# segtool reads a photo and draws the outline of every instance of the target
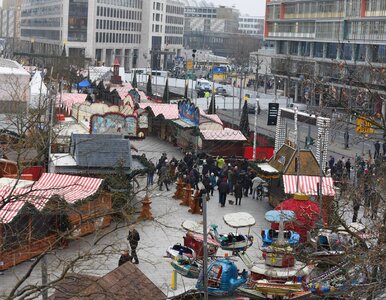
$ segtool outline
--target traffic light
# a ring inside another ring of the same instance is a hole
[[[195,49],[191,50],[193,51],[192,57],[195,58],[196,54],[194,54],[198,51]]]

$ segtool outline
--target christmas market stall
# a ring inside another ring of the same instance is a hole
[[[257,172],[259,177],[262,177],[271,175],[273,176],[271,184],[272,188],[271,191],[270,204],[274,207],[278,205],[282,200],[289,196],[285,189],[283,179],[285,175],[314,176],[320,176],[320,169],[319,164],[312,151],[308,149],[300,149],[297,151],[296,145],[289,143],[284,143],[277,152],[270,160],[267,164],[274,169],[270,169],[270,173],[267,172],[268,168],[262,169]],[[273,173],[275,169],[278,173]]]
[[[75,238],[91,233],[110,224],[111,220],[111,196],[101,190],[102,179],[58,174],[44,173],[38,181],[21,181],[20,185],[16,179],[12,185],[8,179],[8,183],[0,186],[0,271],[7,269],[60,245],[66,245],[68,237]]]
[[[201,130],[200,135],[202,143],[201,147],[206,150],[206,153],[215,156],[233,156],[231,155],[239,156],[243,156],[243,145],[247,140],[243,134],[239,130],[235,130],[228,128],[221,130]]]

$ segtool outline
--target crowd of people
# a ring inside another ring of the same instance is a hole
[[[256,177],[256,173],[253,169],[249,167],[248,161],[244,159],[231,158],[226,161],[222,156],[215,157],[209,156],[204,153],[197,155],[191,152],[187,152],[182,159],[179,161],[173,157],[170,161],[164,152],[156,165],[151,161],[149,161],[150,167],[148,168],[147,181],[147,185],[150,186],[154,184],[154,175],[158,175],[157,185],[161,192],[164,186],[169,192],[169,185],[177,180],[179,176],[194,189],[200,191],[200,195],[209,197],[212,196],[216,186],[219,193],[219,202],[223,208],[225,206],[228,195],[233,195],[235,199],[236,205],[241,205],[241,199],[250,195],[254,198],[259,191],[263,183],[259,177]]]

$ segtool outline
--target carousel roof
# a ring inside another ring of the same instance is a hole
[[[255,225],[256,222],[253,216],[248,213],[244,212],[239,212],[237,213],[233,213],[227,214],[223,216],[224,222],[229,226],[235,228],[249,227]]]

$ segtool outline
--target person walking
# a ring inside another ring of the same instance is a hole
[[[234,193],[236,205],[241,205],[241,200],[243,193],[243,188],[240,182],[241,181],[237,181],[234,187]]]
[[[335,162],[335,160],[333,156],[330,156],[330,158],[328,162],[330,170],[331,169],[332,170],[334,166]]]
[[[139,262],[137,255],[136,250],[138,246],[138,242],[140,241],[140,236],[138,232],[132,224],[129,228],[129,233],[127,239],[129,242],[131,250],[131,258],[130,260],[134,259],[134,264],[138,264]]]
[[[347,178],[350,179],[351,167],[351,162],[349,157],[345,164],[345,166],[347,174]]]
[[[147,175],[147,187],[151,185],[153,185],[154,181],[154,176],[156,168],[155,167],[154,163],[151,161],[149,161],[149,163]]]
[[[214,189],[216,185],[216,177],[214,173],[212,172],[209,177],[209,187],[210,195],[213,196]]]
[[[377,159],[380,155],[380,142],[378,141],[377,140],[374,144],[375,151],[374,154],[374,159]]]
[[[129,254],[129,253],[128,249],[124,249],[121,253],[121,255],[118,262],[118,266],[120,266],[125,263],[130,261],[130,262],[132,261],[132,257]]]
[[[346,130],[344,134],[345,149],[348,149],[349,147],[349,132],[346,128]]]
[[[162,188],[164,184],[166,188],[168,192],[169,191],[168,182],[168,177],[167,160],[165,160],[165,161],[159,170],[159,190],[162,191]]]
[[[384,141],[382,145],[383,151],[383,157],[386,158],[386,141]]]
[[[227,195],[229,192],[229,188],[226,177],[220,179],[220,182],[218,186],[219,196],[219,201],[221,205],[221,207],[224,207],[225,205]]]

